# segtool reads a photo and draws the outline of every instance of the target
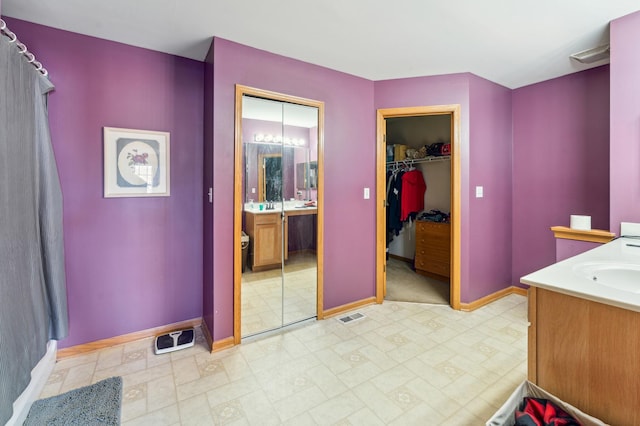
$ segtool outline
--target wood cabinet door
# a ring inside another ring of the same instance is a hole
[[[255,221],[254,228],[254,266],[262,266],[280,263],[282,258],[282,228],[280,214],[270,214],[268,215],[259,215],[260,219]]]

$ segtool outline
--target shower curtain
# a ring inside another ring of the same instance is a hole
[[[46,101],[47,93],[54,88],[50,81],[36,70],[19,51],[15,43],[10,43],[7,37],[0,36],[0,424],[6,423],[12,415],[12,404],[29,383],[31,370],[45,353],[47,340],[66,338],[68,327],[62,225],[62,197],[57,170],[49,135]]]

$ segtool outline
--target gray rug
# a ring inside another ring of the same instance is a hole
[[[24,425],[120,425],[122,391],[122,377],[113,377],[82,388],[76,389],[69,392],[34,402],[25,421]]]

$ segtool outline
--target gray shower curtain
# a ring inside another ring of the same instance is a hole
[[[47,93],[54,88],[50,81],[38,72],[6,37],[0,35],[0,424],[6,423],[12,415],[12,404],[29,383],[31,370],[45,353],[47,340],[65,338],[68,330],[67,302],[65,280],[62,225],[62,197],[57,170],[49,135],[46,101]]]

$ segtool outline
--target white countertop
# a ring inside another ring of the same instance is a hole
[[[308,212],[307,214],[317,213],[317,206],[309,207],[303,207],[304,202],[300,201],[286,201],[284,204],[284,212]],[[266,208],[262,210],[259,209],[259,203],[255,202],[252,208],[247,202],[244,207],[244,211],[249,213],[256,214],[263,214],[276,213],[280,212],[282,207],[282,203],[274,203],[274,208],[267,210]]]
[[[569,295],[634,311],[640,312],[640,294],[616,289],[596,282],[576,272],[575,268],[586,262],[598,262],[640,265],[640,247],[627,246],[627,244],[640,245],[640,239],[624,238],[619,238],[611,242],[544,268],[520,278],[521,283]],[[637,285],[640,289],[640,281]]]

